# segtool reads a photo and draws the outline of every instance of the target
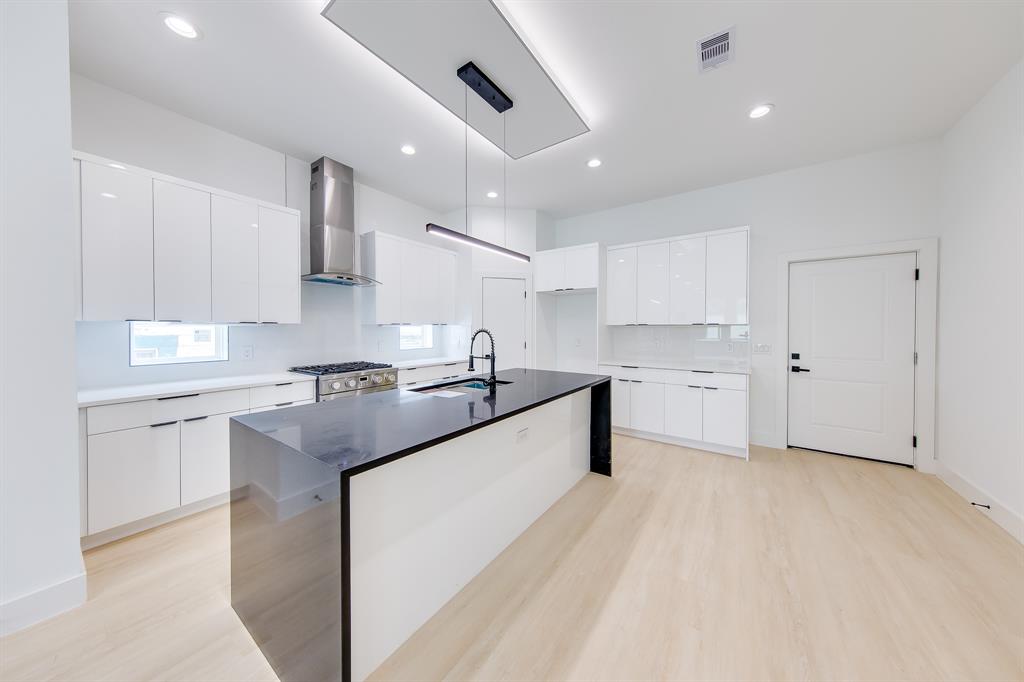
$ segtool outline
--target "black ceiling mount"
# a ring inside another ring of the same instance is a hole
[[[514,106],[512,100],[485,74],[471,61],[458,69],[457,76],[461,79],[499,113],[503,113]]]

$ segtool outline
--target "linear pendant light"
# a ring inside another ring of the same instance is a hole
[[[426,232],[441,237],[527,263],[531,262],[530,256],[469,235],[469,226],[468,153],[468,89],[471,88],[501,115],[513,106],[512,100],[472,62],[469,62],[457,70],[458,77],[466,83],[466,100],[464,122],[465,129],[466,161],[465,171],[466,181],[466,232],[464,233],[433,223],[426,223]],[[505,164],[507,153],[503,147],[503,169],[504,194],[503,198],[505,218],[505,239],[507,245],[507,172]],[[507,119],[503,118],[503,146],[506,146],[505,135],[505,123]]]

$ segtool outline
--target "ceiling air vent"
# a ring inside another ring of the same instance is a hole
[[[731,28],[706,37],[698,42],[699,72],[708,71],[731,61],[732,57],[732,40],[735,29]]]

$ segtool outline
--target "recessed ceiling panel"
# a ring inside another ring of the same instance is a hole
[[[569,99],[496,4],[490,0],[435,1],[429,0],[332,0],[323,11],[323,16],[513,158],[518,159],[587,132],[589,128]],[[457,70],[471,60],[513,101],[513,107],[501,115],[469,89],[457,75]]]

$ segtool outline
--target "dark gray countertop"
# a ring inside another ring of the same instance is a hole
[[[236,421],[296,450],[350,475],[367,470],[568,395],[610,380],[608,376],[542,370],[510,369],[497,372],[498,379],[513,382],[497,386],[493,393],[483,391],[452,398],[438,397],[406,390],[393,390],[236,417]]]

